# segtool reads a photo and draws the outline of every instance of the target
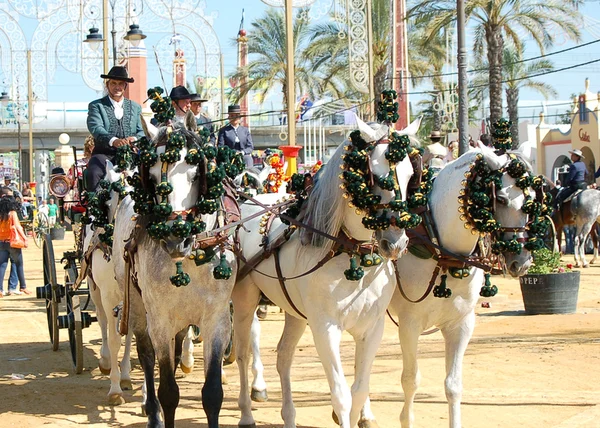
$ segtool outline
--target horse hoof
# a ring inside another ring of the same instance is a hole
[[[251,400],[255,402],[264,402],[268,401],[268,397],[267,390],[265,389],[261,391],[258,390],[253,388],[251,392]]]
[[[585,264],[584,263],[583,268],[589,268],[589,264]]]
[[[336,411],[332,411],[332,418],[336,425],[339,425],[340,424],[339,421],[337,414],[334,412]]]
[[[358,426],[360,428],[380,428],[375,420],[365,420],[367,419],[359,421]]]
[[[256,428],[256,424],[255,423],[251,423],[253,424],[238,425],[238,428]]]
[[[146,406],[147,405],[143,404],[141,406],[141,414],[143,417],[147,417]]]
[[[122,390],[131,390],[133,389],[132,385],[132,381],[129,379],[123,379],[121,380],[120,381],[120,386]]]
[[[183,373],[188,374],[192,373],[193,369],[193,367],[188,367],[182,363],[180,363],[180,366]]]
[[[110,406],[117,406],[121,405],[125,403],[125,400],[121,394],[110,394],[108,398],[108,402]]]
[[[110,375],[111,370],[110,366],[109,368],[105,368],[99,363],[98,367],[99,367],[100,372],[104,375]]]

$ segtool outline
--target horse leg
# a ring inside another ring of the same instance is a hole
[[[183,373],[189,374],[193,371],[194,361],[193,351],[194,351],[192,326],[182,330],[176,335],[175,344],[175,367],[180,367]]]
[[[370,403],[370,399],[367,395],[367,397],[361,411],[358,426],[360,428],[378,428],[378,423],[377,425],[376,419],[371,409]]]
[[[205,381],[202,391],[202,403],[208,422],[208,428],[219,428],[219,416],[223,401],[224,394],[222,384],[222,366],[225,349],[230,336],[231,326],[229,302],[227,301],[220,312],[216,308],[208,319],[205,318],[201,327],[204,335],[203,348]]]
[[[130,355],[133,332],[130,328],[125,339],[124,353],[120,364],[121,374],[120,385],[123,390],[133,390],[130,374],[131,370],[131,360]]]
[[[296,346],[303,334],[307,325],[305,320],[299,319],[286,313],[283,333],[277,347],[277,370],[280,378],[282,393],[282,406],[281,415],[284,421],[284,428],[296,428],[295,419],[296,414],[292,396],[291,383],[291,368]]]
[[[253,284],[248,277],[235,285],[232,294],[232,300],[234,308],[233,316],[234,324],[234,344],[240,379],[240,390],[238,400],[238,406],[241,412],[241,417],[239,423],[239,428],[255,428],[256,425],[252,415],[251,406],[251,400],[249,392],[248,373],[248,367],[250,356],[250,334],[256,307],[260,297],[260,290]]]
[[[263,376],[264,372],[264,368],[260,354],[260,346],[261,324],[255,312],[254,314],[251,329],[251,344],[253,360],[252,361],[252,371],[254,380],[252,384],[251,399],[256,402],[264,402],[268,400],[267,387]]]
[[[155,352],[150,338],[145,329],[136,330],[135,333],[137,350],[140,363],[142,367],[144,374],[142,413],[148,417],[148,428],[153,427],[160,428],[164,426],[160,419],[160,405],[157,399],[154,382]]]
[[[112,317],[112,314],[106,314],[102,301],[100,288],[96,286],[91,277],[88,277],[88,281],[91,298],[96,308],[97,317],[101,332],[102,344],[100,350],[100,358],[98,364],[101,373],[105,375],[109,375],[111,370],[111,364],[110,351],[108,341],[108,317]]]
[[[594,223],[592,227],[590,232],[592,240],[593,246],[594,251],[592,261],[591,259],[590,264],[594,264],[596,261],[598,257],[598,240],[597,227],[597,223]]]
[[[399,329],[399,338],[402,352],[403,364],[401,379],[402,386],[405,398],[403,408],[400,415],[400,420],[402,428],[412,428],[414,425],[414,401],[416,393],[420,383],[420,373],[418,365],[417,356],[418,340],[421,330],[410,325],[413,323],[408,322],[406,323],[401,323]]]
[[[588,235],[591,229],[591,225],[587,224],[579,225],[577,226],[578,232],[575,239],[576,247],[576,251],[578,248],[581,262],[583,268],[590,267],[586,260],[585,251],[585,242]]]
[[[175,414],[179,401],[179,388],[175,379],[175,350],[174,337],[169,338],[167,334],[160,332],[163,334],[153,334],[152,337],[159,340],[152,341],[155,346],[159,368],[160,381],[158,391],[158,398],[163,411],[165,428],[174,428],[175,424]]]
[[[111,386],[108,395],[108,399],[109,405],[119,405],[124,403],[123,392],[120,385],[121,377],[121,373],[118,361],[118,357],[121,344],[121,337],[118,331],[118,318],[113,316],[112,315],[108,321],[108,338],[110,353],[110,365],[111,369],[110,374],[110,378]]]
[[[369,393],[370,377],[373,363],[383,335],[385,318],[382,316],[371,329],[366,332],[363,337],[355,338],[356,347],[355,354],[355,379],[352,388],[352,407],[350,415],[350,426],[353,427],[358,423],[360,428],[373,428],[376,426],[374,421],[367,419],[358,419],[361,415],[361,411],[368,397]]]
[[[462,371],[464,355],[473,332],[475,321],[474,312],[471,312],[462,322],[449,328],[442,328],[441,330],[445,340],[445,354],[446,368],[445,391],[449,406],[449,424],[450,428],[461,428],[461,403],[463,386],[462,383]]]

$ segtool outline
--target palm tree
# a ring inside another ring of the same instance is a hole
[[[286,74],[287,52],[285,24],[285,17],[282,10],[270,8],[265,15],[252,23],[251,28],[248,32],[248,54],[251,59],[246,67],[240,68],[230,77],[240,81],[244,75],[248,75],[247,84],[238,87],[232,92],[233,102],[238,101],[252,91],[256,91],[263,100],[271,88],[277,84],[281,85],[284,110],[288,108],[287,87],[288,83]],[[302,92],[308,91],[312,88],[313,74],[307,62],[301,54],[308,42],[308,21],[299,17],[304,13],[301,9],[294,18],[293,29],[296,83],[298,90]]]
[[[475,25],[473,30],[474,40],[473,50],[476,57],[482,57],[486,51],[489,67],[490,116],[493,123],[502,116],[502,66],[505,37],[516,47],[521,47],[523,40],[528,37],[533,38],[542,53],[554,43],[555,35],[560,34],[574,40],[580,40],[581,15],[577,9],[578,5],[583,4],[583,0],[520,0],[465,0],[465,14]],[[426,42],[436,36],[442,28],[449,26],[456,20],[456,0],[423,0],[408,11],[408,17],[415,17],[418,21],[426,24]]]
[[[552,62],[546,59],[542,59],[529,62],[522,62],[523,51],[523,47],[512,47],[504,49],[503,62],[504,74],[506,85],[506,89],[507,107],[509,119],[512,123],[510,128],[513,142],[513,148],[518,147],[519,141],[519,131],[518,124],[519,118],[518,109],[519,91],[526,88],[535,90],[541,94],[546,100],[550,96],[557,96],[556,90],[551,85],[534,79],[536,75],[550,71],[554,69]]]

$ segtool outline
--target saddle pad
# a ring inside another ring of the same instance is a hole
[[[580,189],[578,190],[577,190],[571,195],[562,202],[564,203],[568,202],[570,201],[578,195],[584,190]]]

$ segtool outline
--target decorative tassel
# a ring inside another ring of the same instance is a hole
[[[485,297],[492,297],[496,295],[498,291],[498,290],[497,286],[491,284],[490,278],[491,274],[487,273],[483,276],[485,277],[485,281],[480,291],[480,296]]]
[[[350,268],[344,271],[344,274],[347,280],[352,281],[357,281],[361,279],[364,275],[364,271],[361,267],[357,266],[357,262],[355,258],[353,256],[350,260]]]
[[[227,262],[225,254],[221,254],[220,258],[220,262],[218,266],[213,269],[213,275],[215,279],[220,280],[226,280],[230,278],[232,274],[232,269]]]
[[[197,250],[188,257],[194,261],[196,266],[200,266],[209,262],[213,259],[216,254],[213,247],[209,247],[204,250],[200,249]]]
[[[182,263],[183,262],[180,261],[176,262],[176,275],[170,277],[170,280],[173,285],[177,287],[183,286],[187,286],[190,282],[190,278],[188,274],[184,272],[183,273]]]
[[[441,278],[440,285],[434,287],[433,291],[433,295],[436,297],[441,298],[449,298],[453,292],[448,288],[446,286],[447,275],[445,274],[441,276]]]
[[[372,255],[370,254],[365,254],[361,256],[361,261],[360,265],[364,267],[370,267],[374,265],[374,261]]]
[[[373,260],[373,265],[376,266],[380,265],[383,261],[383,258],[376,253],[374,253],[372,254]]]

